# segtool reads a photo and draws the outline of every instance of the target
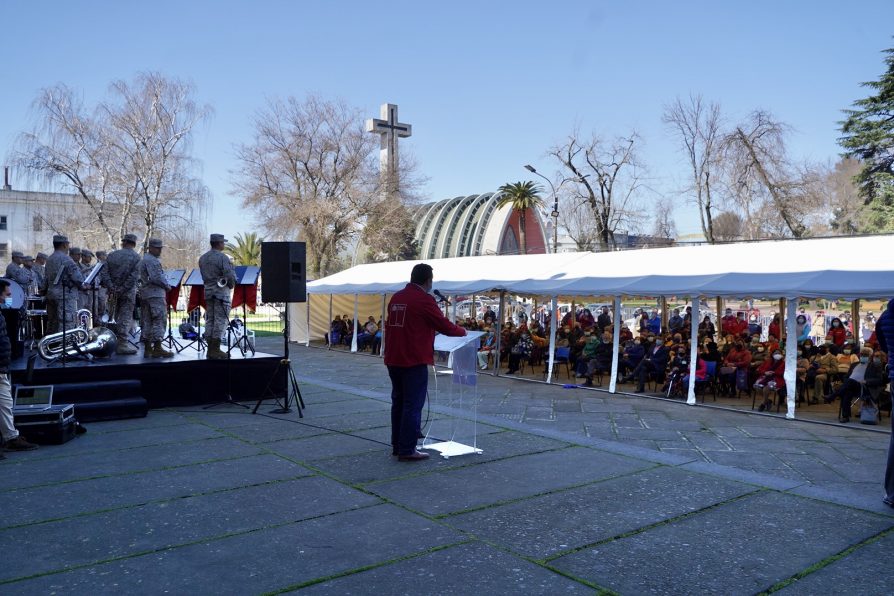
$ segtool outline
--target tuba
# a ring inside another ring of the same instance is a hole
[[[60,332],[43,337],[38,344],[38,353],[45,360],[51,363],[64,355],[71,356],[85,355],[107,357],[113,354],[117,346],[117,338],[113,332],[103,327],[98,327],[88,331],[82,328],[78,327],[64,333]]]

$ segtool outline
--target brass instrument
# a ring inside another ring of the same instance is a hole
[[[102,314],[100,321],[104,326],[113,330],[115,329],[116,322],[113,315],[116,311],[117,305],[117,293],[109,292],[106,308],[107,312]]]
[[[219,288],[223,288],[227,287],[228,283],[226,277],[222,277],[217,281],[217,285]]]
[[[88,331],[79,326],[69,331],[60,332],[43,337],[38,344],[38,353],[45,360],[51,362],[56,360],[64,355],[71,356],[85,355],[107,357],[113,354],[117,346],[117,338],[113,332],[103,327],[97,327]]]
[[[81,309],[77,311],[76,320],[78,324],[78,327],[86,331],[92,329],[92,312],[88,309]]]

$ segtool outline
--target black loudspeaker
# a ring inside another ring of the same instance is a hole
[[[304,242],[263,242],[261,255],[262,295],[263,302],[306,302],[306,246]]]

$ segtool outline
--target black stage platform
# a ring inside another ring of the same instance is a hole
[[[141,353],[131,356],[117,355],[107,359],[97,358],[90,362],[72,359],[63,367],[61,363],[48,364],[38,356],[35,363],[31,385],[58,385],[70,383],[87,383],[103,381],[137,380],[142,383],[142,394],[151,408],[208,404],[226,400],[228,393],[235,401],[257,401],[275,372],[277,377],[270,386],[275,396],[283,398],[286,382],[286,368],[276,369],[283,356],[258,352],[244,357],[235,349],[230,360],[208,360],[191,347],[171,358],[145,358]],[[32,352],[26,350],[24,356],[13,360],[10,369],[13,384],[24,384],[26,380],[28,355]]]

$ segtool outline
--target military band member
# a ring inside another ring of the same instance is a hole
[[[34,258],[29,255],[24,256],[22,261],[23,269],[27,274],[30,280],[25,288],[26,296],[31,296],[37,293],[37,289],[39,286],[37,274],[34,268]]]
[[[106,260],[106,265],[101,271],[102,282],[109,292],[109,313],[110,319],[115,321],[114,329],[118,338],[117,354],[137,354],[136,348],[129,341],[130,330],[133,323],[133,317],[139,273],[138,267],[141,259],[135,249],[137,240],[135,234],[125,234],[121,243],[122,248],[109,254]]]
[[[108,297],[108,290],[100,283],[101,279],[101,275],[96,280],[97,285],[96,294],[96,311],[95,315],[99,318],[95,319],[101,321],[103,316],[107,313]],[[105,268],[106,259],[107,255],[106,251],[97,250],[95,254],[97,259],[97,263],[104,263]]]
[[[38,252],[35,258],[35,262],[32,270],[35,277],[34,284],[38,288],[44,287],[45,271],[45,267],[47,259],[47,255],[42,252]]]
[[[94,321],[98,320],[95,312],[93,312],[94,308],[93,301],[93,288],[89,286],[82,290],[80,298],[80,308],[91,310],[91,315]],[[80,267],[85,280],[93,268],[92,260],[94,254],[89,250],[85,248],[81,250],[81,258]]]
[[[199,260],[199,268],[204,283],[206,307],[206,327],[204,336],[208,344],[207,359],[224,359],[229,358],[229,354],[220,349],[221,338],[227,327],[231,301],[231,292],[235,285],[235,270],[230,260],[223,252],[226,240],[222,234],[210,234],[210,241],[211,249],[201,256]],[[224,286],[219,285],[220,280],[224,280]]]
[[[27,293],[31,281],[30,274],[23,269],[22,264],[24,254],[19,251],[13,251],[11,255],[11,262],[7,265],[6,272],[6,278],[13,280]]]
[[[54,252],[47,259],[45,272],[44,285],[41,289],[46,295],[48,334],[57,333],[61,331],[71,329],[76,326],[77,296],[84,280],[80,270],[68,254],[69,246],[68,238],[63,235],[53,235]]]
[[[161,342],[165,333],[166,307],[166,294],[171,288],[166,279],[159,258],[162,252],[163,242],[155,237],[148,240],[148,249],[139,266],[141,285],[140,289],[141,307],[141,326],[145,357],[172,357],[173,353],[163,349]]]

